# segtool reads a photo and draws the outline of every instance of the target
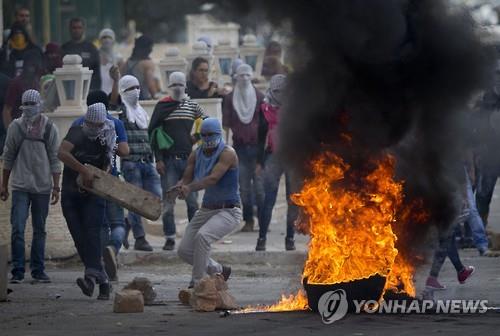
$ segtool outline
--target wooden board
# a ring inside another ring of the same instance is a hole
[[[121,206],[150,220],[156,220],[161,216],[162,206],[161,199],[155,195],[129,183],[123,181],[118,178],[107,173],[91,165],[85,165],[97,178],[94,180],[92,188],[84,188],[81,182],[81,176],[78,175],[77,182],[80,187],[90,192],[107,200],[115,202]]]

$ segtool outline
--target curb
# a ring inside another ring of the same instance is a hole
[[[219,252],[215,251],[211,253],[211,257],[222,263],[233,264],[264,264],[285,266],[304,265],[306,258],[306,251],[274,251],[258,252],[254,251],[246,252]],[[133,251],[122,252],[118,256],[118,263],[126,265],[151,264],[184,264],[185,262],[178,257],[176,251],[149,252]]]

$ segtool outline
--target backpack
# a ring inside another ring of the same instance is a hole
[[[48,120],[45,126],[44,130],[44,134],[42,139],[36,139],[28,137],[24,129],[17,122],[13,124],[16,124],[23,137],[16,151],[15,157],[16,159],[18,155],[22,145],[25,140],[32,141],[39,141],[44,143],[47,153],[48,155],[48,149],[47,147],[50,135],[50,131],[53,124],[52,120]]]

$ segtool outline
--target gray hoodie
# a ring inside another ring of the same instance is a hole
[[[26,132],[26,126],[21,117],[13,121],[8,127],[3,156],[4,163],[3,164],[4,169],[11,170],[11,176],[10,181],[12,189],[31,193],[46,194],[50,194],[52,189],[52,173],[61,173],[61,165],[57,157],[59,143],[59,139],[57,127],[52,123],[50,129],[50,134],[46,145],[43,141],[35,141],[26,139],[20,129],[20,128]],[[42,133],[42,140],[44,136],[45,127]],[[41,118],[47,118],[44,114]]]

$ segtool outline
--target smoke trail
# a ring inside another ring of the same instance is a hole
[[[397,155],[399,176],[406,181],[405,192],[409,200],[422,198],[431,213],[435,224],[448,226],[456,215],[457,195],[463,175],[462,159],[466,145],[465,137],[470,126],[463,123],[468,112],[467,104],[471,97],[487,84],[492,64],[491,52],[481,44],[474,31],[473,22],[465,12],[457,8],[451,9],[444,0],[382,0],[290,1],[286,2],[251,0],[245,1],[218,1],[219,8],[243,14],[253,9],[263,11],[271,21],[290,20],[295,39],[292,53],[295,57],[288,87],[288,98],[283,110],[280,125],[279,155],[290,165],[307,174],[307,163],[324,150],[332,150],[341,156],[355,169],[365,169],[366,159],[390,150]]]

